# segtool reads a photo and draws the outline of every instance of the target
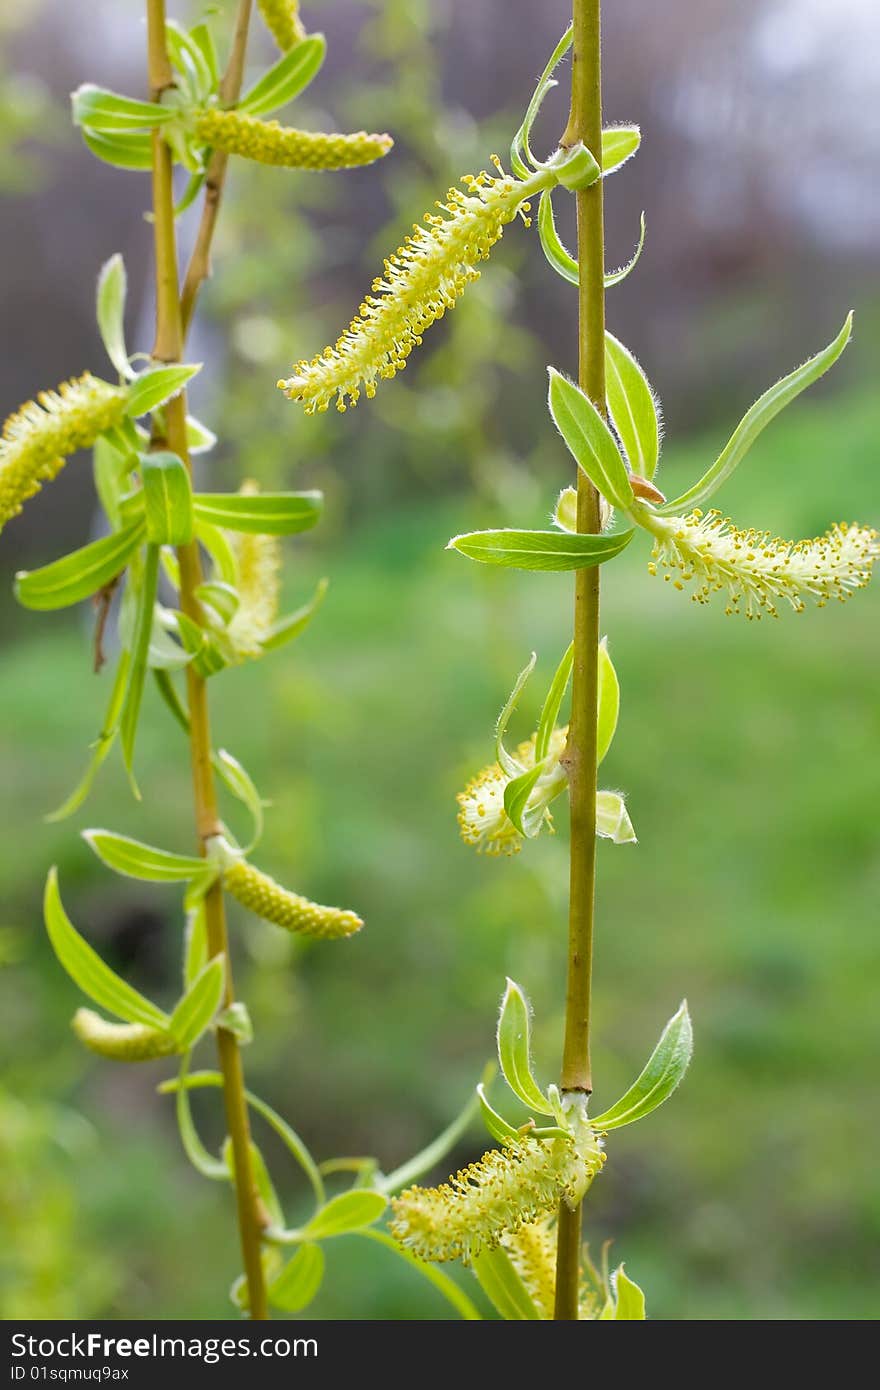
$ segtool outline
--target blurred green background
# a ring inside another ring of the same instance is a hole
[[[273,389],[279,372],[339,333],[383,257],[453,179],[505,150],[541,63],[566,22],[564,4],[328,0],[303,8],[310,27],[328,32],[329,63],[292,118],[306,126],[389,128],[398,144],[381,168],[319,177],[235,166],[193,355],[205,361],[194,404],[223,442],[198,465],[206,486],[233,486],[239,477],[326,489],[327,523],[287,549],[286,598],[295,606],[323,574],[332,584],[320,617],[299,644],[212,685],[217,742],[238,754],[273,803],[259,862],[301,892],[360,910],[368,930],[339,948],[306,950],[270,927],[234,916],[237,981],[258,1029],[246,1057],[250,1085],[292,1120],[318,1156],[372,1153],[389,1169],[427,1141],[464,1102],[492,1050],[495,1010],[506,973],[523,982],[535,1003],[537,1070],[549,1078],[559,1063],[567,874],[565,822],[513,861],[479,858],[457,840],[454,793],[490,758],[492,721],[532,648],[545,684],[568,639],[570,579],[489,571],[443,550],[449,535],[489,524],[539,525],[571,470],[544,412],[545,362],[574,370],[573,297],[545,266],[535,234],[511,226],[483,277],[401,377],[355,411],[308,420]],[[684,993],[695,1017],[696,1055],[685,1086],[650,1122],[621,1132],[589,1200],[587,1227],[647,1290],[651,1315],[673,1319],[867,1319],[877,1314],[878,1232],[876,1061],[878,738],[876,591],[824,611],[751,625],[696,606],[648,576],[638,539],[606,575],[602,614],[624,690],[621,721],[603,780],[627,791],[638,847],[601,846],[595,1054],[598,1103],[608,1104],[631,1080]],[[639,271],[609,297],[609,323],[638,353],[667,407],[662,485],[677,491],[707,465],[756,393],[831,338],[853,302],[858,335],[837,372],[771,427],[720,499],[738,523],[809,536],[839,518],[878,523],[877,192],[864,177],[880,147],[878,117],[865,98],[878,12],[857,0],[827,11],[810,0],[654,6],[622,0],[606,21],[607,119],[642,123],[644,149],[609,187],[609,266],[629,258],[643,205],[649,234]],[[132,803],[114,758],[75,824],[43,821],[77,779],[104,705],[107,677],[90,676],[90,614],[21,615],[5,584],[0,614],[5,676],[0,684],[0,1005],[7,1041],[0,1101],[0,1311],[4,1317],[224,1317],[238,1259],[230,1196],[194,1175],[181,1154],[170,1103],[154,1093],[167,1068],[112,1066],[81,1052],[68,1031],[78,994],[54,962],[40,922],[43,875],[56,862],[70,915],[118,969],[162,1002],[175,997],[183,913],[172,892],[113,878],[74,833],[95,824],[185,850],[192,843],[185,745],[151,697],[138,750],[143,803]],[[124,251],[131,281],[130,341],[150,347],[146,181],[92,164],[66,126],[65,93],[83,79],[141,93],[140,29],[128,6],[19,0],[5,8],[0,93],[0,287],[8,355],[0,375],[2,411],[85,366],[107,375],[90,313],[94,274],[110,253]],[[447,1307],[390,1255],[352,1240],[334,1243],[316,1317],[447,1317]],[[3,573],[44,562],[85,538],[96,517],[88,460],[74,462],[3,536]],[[266,1147],[293,1221],[305,1196],[283,1150]],[[216,1094],[194,1103],[205,1136],[221,1139]],[[528,736],[542,689],[538,678],[524,698],[516,732]],[[563,116],[561,99],[541,126],[548,146]],[[481,1151],[476,1130],[453,1156],[457,1164]],[[262,34],[254,44],[254,71],[272,52]]]

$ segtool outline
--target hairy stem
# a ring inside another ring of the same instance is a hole
[[[217,1030],[219,1060],[222,1073],[227,1124],[233,1151],[235,1185],[241,1241],[252,1319],[266,1319],[268,1315],[261,1257],[261,1239],[266,1220],[254,1179],[248,1115],[240,1053],[235,1035],[222,1028]],[[157,130],[153,132],[153,204],[156,262],[156,342],[153,354],[161,361],[180,361],[183,344],[183,325],[178,284],[171,151]],[[206,682],[190,666],[186,667],[195,814],[201,852],[206,853],[206,840],[220,831],[211,756],[211,739]],[[153,100],[174,80],[166,54],[165,0],[147,0],[148,32],[148,73]],[[225,964],[227,1005],[234,997],[222,888],[217,884],[205,898],[208,955],[222,955]],[[198,623],[202,617],[195,591],[202,579],[199,546],[195,541],[179,550],[181,609]],[[189,465],[186,434],[186,399],[181,392],[166,407],[167,445]]]
[[[184,279],[180,299],[184,338],[188,332],[201,286],[211,273],[210,253],[224,189],[229,155],[217,149],[211,156],[207,169],[202,214],[193,249]],[[219,94],[222,108],[233,106],[240,96],[252,9],[252,0],[239,0],[229,60],[221,81]]]
[[[599,630],[599,566],[577,571],[575,589],[572,713],[566,756],[570,789],[571,823],[569,931],[565,1031],[561,1083],[562,1092],[592,1092],[590,1048],[591,991],[596,869],[597,718]],[[601,179],[576,194],[578,234],[579,294],[578,343],[579,385],[605,415],[603,186]],[[601,91],[600,0],[573,0],[574,40],[570,118],[562,143],[569,145],[581,140],[601,164]],[[581,1212],[563,1202],[559,1211],[555,1319],[577,1321]],[[584,471],[577,470],[577,531],[594,533],[600,530],[599,497]]]

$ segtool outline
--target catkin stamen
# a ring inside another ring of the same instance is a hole
[[[90,447],[102,433],[120,423],[124,415],[127,393],[124,388],[115,387],[87,373],[61,385],[58,389],[40,392],[36,402],[28,402],[6,420],[0,440],[0,530],[7,521],[21,512],[24,502],[41,490],[42,484],[55,478],[70,455],[80,449]]]
[[[493,855],[512,855],[520,851],[524,838],[508,816],[504,806],[504,794],[511,777],[497,762],[482,769],[456,798],[459,806],[458,822],[462,839],[482,853]],[[549,802],[564,789],[567,779],[560,766],[560,760],[566,746],[568,727],[554,730],[550,741],[545,768],[529,798],[527,810],[543,805],[548,808]],[[535,767],[535,736],[517,748],[514,756],[524,772]],[[552,832],[551,812],[546,808],[545,819]]]
[[[240,660],[259,657],[262,653],[262,644],[269,635],[277,617],[280,593],[281,547],[280,537],[242,532],[231,535],[231,543],[237,560],[239,605],[226,630],[233,653]],[[245,495],[255,495],[259,490],[254,483],[246,482],[240,490]]]
[[[288,52],[306,37],[306,31],[299,14],[298,0],[258,0],[259,10],[266,26],[281,52]]]
[[[666,568],[665,579],[679,589],[692,582],[692,600],[705,604],[714,592],[727,593],[727,614],[744,613],[749,620],[765,615],[777,617],[780,600],[802,613],[809,598],[822,608],[832,598],[843,601],[870,581],[873,564],[880,555],[877,531],[857,525],[835,524],[824,536],[793,542],[772,536],[769,531],[741,530],[715,509],[704,514],[697,509],[684,518],[651,516],[648,525],[656,541],[649,570],[656,575],[658,566]]]

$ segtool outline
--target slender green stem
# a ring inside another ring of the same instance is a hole
[[[235,1035],[222,1027],[216,1031],[227,1123],[232,1144],[236,1195],[241,1242],[252,1319],[266,1319],[268,1314],[261,1255],[262,1232],[268,1222],[254,1180],[249,1123],[240,1051]],[[164,361],[179,361],[183,350],[183,328],[178,280],[171,151],[157,130],[153,132],[153,199],[157,299],[155,356]],[[220,831],[211,753],[212,749],[206,682],[190,666],[186,668],[195,815],[202,854],[206,852],[206,841]],[[167,58],[165,0],[147,0],[149,83],[154,101],[174,78]],[[222,955],[226,969],[226,1003],[232,1003],[234,994],[222,889],[218,883],[205,897],[205,913],[209,956]],[[181,608],[198,623],[202,616],[195,592],[202,578],[198,544],[194,542],[179,549]],[[166,408],[167,445],[188,464],[185,394],[181,393]]]
[[[590,1048],[591,995],[596,867],[597,721],[599,628],[599,566],[578,571],[575,582],[574,649],[571,722],[565,761],[569,776],[571,819],[570,900],[565,1032],[561,1081],[562,1093],[592,1092]],[[576,194],[578,231],[579,297],[578,340],[580,386],[605,415],[603,186],[601,179]],[[570,118],[562,143],[569,146],[580,140],[601,164],[601,89],[600,0],[573,0],[574,38]],[[577,1321],[581,1214],[563,1202],[559,1211],[555,1319]],[[597,533],[600,529],[599,496],[583,471],[579,470],[577,489],[577,531]]]

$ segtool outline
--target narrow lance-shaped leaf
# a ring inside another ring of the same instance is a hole
[[[504,792],[504,808],[507,815],[517,830],[528,838],[532,838],[537,834],[544,815],[543,807],[533,823],[526,815],[528,801],[544,769],[539,762],[536,766],[522,773],[507,783]]]
[[[563,657],[554,675],[543,706],[536,735],[535,748],[535,760],[537,764],[546,757],[563,698],[571,677],[574,655],[574,643],[571,643]],[[601,687],[601,667],[600,669],[600,689]]]
[[[114,132],[158,127],[174,119],[178,113],[172,107],[130,98],[92,84],[82,84],[71,96],[73,123],[78,126],[86,126],[93,130]]]
[[[319,1290],[323,1279],[325,1264],[324,1253],[319,1245],[310,1242],[303,1245],[269,1285],[267,1292],[270,1303],[281,1310],[293,1313],[300,1312],[311,1303]]]
[[[100,860],[116,873],[139,880],[165,883],[185,881],[204,870],[206,862],[201,858],[170,853],[139,841],[101,829],[88,829],[82,832],[83,837]]]
[[[648,479],[653,478],[659,457],[660,429],[657,407],[652,390],[639,364],[627,348],[612,335],[606,332],[605,342],[606,386],[608,407],[614,425],[623,445],[632,472]]]
[[[630,125],[624,125],[602,129],[602,167],[603,177],[615,171],[636,153],[642,140],[639,126]]]
[[[61,821],[72,814],[83,804],[93,785],[98,772],[110,751],[118,730],[118,725],[128,683],[130,657],[128,652],[121,651],[119,658],[107,710],[101,730],[96,741],[84,774],[74,790],[61,806],[45,818],[50,823]]]
[[[182,1060],[180,1075],[178,1079],[159,1087],[160,1092],[173,1089],[176,1093],[175,1104],[176,1118],[184,1152],[194,1168],[204,1176],[215,1181],[230,1181],[230,1170],[226,1163],[209,1152],[201,1141],[193,1121],[187,1084],[188,1054]]]
[[[553,52],[537,84],[524,116],[522,124],[513,139],[510,152],[511,163],[515,173],[521,178],[529,177],[530,171],[522,158],[523,150],[533,165],[537,164],[530,147],[530,137],[533,124],[546,95],[556,84],[552,77],[554,71],[573,43],[573,27],[569,25]]]
[[[157,451],[142,457],[140,464],[144,495],[147,540],[152,544],[178,546],[186,545],[192,540],[194,523],[191,485],[187,468],[177,454],[169,451]]]
[[[126,131],[104,132],[84,127],[82,133],[84,142],[89,149],[98,159],[115,167],[141,171],[149,170],[152,165],[152,148],[150,134],[145,131]]]
[[[839,334],[828,346],[768,390],[750,408],[716,461],[697,483],[678,497],[658,508],[661,514],[671,515],[703,505],[734,471],[765,427],[804,390],[820,378],[839,358],[850,340],[853,316],[850,311]]]
[[[191,986],[207,962],[207,931],[204,898],[187,913],[184,940],[183,980],[185,988]]]
[[[617,725],[619,712],[620,694],[618,678],[608,650],[607,637],[600,642],[598,665],[598,709],[597,732],[597,765],[603,761],[613,740]]]
[[[490,1104],[485,1092],[485,1087],[482,1082],[476,1088],[481,1113],[485,1126],[491,1137],[501,1144],[513,1142],[519,1138],[519,1131],[507,1122]]]
[[[552,189],[544,189],[539,202],[537,222],[540,241],[546,258],[551,266],[561,278],[575,285],[579,284],[579,269],[577,260],[571,255],[562,242],[556,226],[552,200]],[[637,263],[643,249],[645,237],[645,218],[643,213],[640,220],[640,235],[634,254],[625,265],[612,272],[605,272],[603,287],[607,290],[625,280]]]
[[[70,606],[90,597],[111,582],[124,569],[140,543],[144,533],[144,522],[135,521],[121,530],[81,548],[38,570],[18,572],[15,582],[15,596],[23,606],[32,610],[48,611]]]
[[[172,1012],[169,1027],[181,1050],[188,1050],[193,1047],[214,1018],[222,1001],[225,977],[224,958],[217,955],[203,967]]]
[[[519,673],[509,696],[496,721],[495,734],[496,759],[508,775],[518,775],[522,770],[521,766],[506,751],[503,741],[509,721],[518,703],[521,694],[536,665],[537,654],[533,651],[527,664]]]
[[[508,978],[506,990],[502,1002],[497,1033],[498,1056],[502,1071],[511,1090],[524,1105],[540,1114],[552,1114],[551,1107],[535,1081],[531,1070],[529,1006],[524,993],[514,981]]]
[[[593,484],[612,505],[625,509],[633,502],[633,491],[617,444],[609,428],[588,396],[572,382],[550,367],[548,401],[551,416],[576,462]]]
[[[126,1022],[143,1024],[156,1029],[168,1029],[169,1017],[115,973],[75,929],[63,908],[57,882],[57,872],[54,867],[48,875],[44,899],[44,916],[46,928],[55,954],[66,972],[85,994],[97,1004]]]
[[[118,252],[105,262],[99,274],[96,296],[96,316],[103,344],[113,365],[124,379],[133,375],[128,360],[124,331],[124,314],[126,299],[126,274],[122,256]]]
[[[503,1320],[541,1320],[541,1315],[503,1246],[499,1246],[492,1250],[484,1250],[471,1258],[470,1263],[474,1273],[482,1289]]]
[[[326,51],[326,41],[323,34],[317,33],[308,36],[282,57],[263,75],[238,104],[237,109],[251,116],[262,116],[280,109],[296,97],[312,80],[322,66]]]
[[[594,1129],[605,1132],[632,1123],[648,1114],[662,1104],[681,1082],[692,1055],[692,1027],[685,1000],[674,1016],[669,1020],[646,1066],[631,1088],[608,1110],[591,1120]]]
[[[383,1214],[388,1204],[386,1196],[377,1192],[352,1190],[333,1197],[309,1222],[300,1233],[302,1240],[319,1240],[346,1234],[373,1225]]]
[[[132,778],[133,756],[146,672],[158,582],[159,547],[150,543],[145,548],[145,557],[140,590],[137,601],[137,610],[131,654],[130,677],[120,721],[120,733],[125,766]],[[136,785],[132,779],[132,788],[139,798]]]
[[[565,571],[595,566],[614,558],[628,545],[634,533],[632,529],[625,532],[601,535],[503,529],[468,533],[453,538],[447,546],[478,562],[532,571]]]
[[[407,1187],[419,1177],[436,1167],[453,1148],[472,1122],[478,1108],[478,1099],[475,1095],[470,1097],[464,1107],[452,1121],[433,1141],[398,1168],[377,1182],[379,1189],[388,1194]],[[483,1073],[490,1077],[496,1072],[493,1062]]]
[[[283,535],[301,532],[314,526],[319,519],[323,508],[323,495],[316,490],[301,493],[199,494],[194,495],[194,512],[199,522],[247,533],[267,535]]]
[[[129,418],[135,419],[150,412],[177,394],[200,369],[202,364],[154,366],[139,374],[133,381],[130,387],[126,407],[126,413]]]
[[[311,622],[324,600],[329,584],[327,578],[322,578],[317,585],[311,599],[298,609],[276,621],[273,625],[267,637],[262,640],[261,645],[264,652],[276,650],[299,636]]]
[[[646,1320],[646,1302],[644,1293],[639,1286],[626,1275],[623,1264],[621,1264],[612,1277],[616,1299],[614,1316],[615,1320]]]

